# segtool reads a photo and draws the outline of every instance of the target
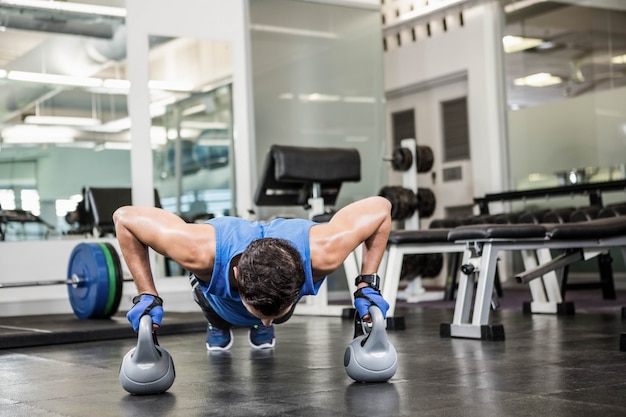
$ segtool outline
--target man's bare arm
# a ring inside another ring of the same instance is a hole
[[[383,197],[371,197],[350,204],[341,209],[334,215],[329,223],[313,227],[311,230],[312,252],[312,267],[316,277],[327,274],[339,268],[348,255],[363,242],[363,259],[361,267],[361,274],[376,274],[384,253],[391,228],[391,203]]]
[[[179,217],[165,210],[151,207],[127,206],[119,208],[113,215],[117,238],[123,256],[134,279],[139,294],[149,294],[158,295],[154,282],[149,260],[148,247],[163,255],[170,258],[186,269],[199,275],[199,278],[210,279],[215,253],[214,240],[215,236],[213,227],[208,225],[192,224],[187,224]]]

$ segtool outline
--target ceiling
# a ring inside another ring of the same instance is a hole
[[[545,1],[508,13],[505,34],[542,38],[549,47],[537,48],[505,56],[508,101],[511,108],[521,108],[603,89],[626,85],[626,65],[610,65],[610,56],[626,52],[626,12],[581,7],[556,1]],[[125,39],[124,17],[62,12],[10,6],[10,0],[0,0],[0,19],[4,28],[0,33],[0,69],[64,74],[83,77],[96,77],[104,79],[125,79]],[[32,114],[64,116],[98,117],[103,123],[127,116],[125,93],[83,88],[53,87],[49,85],[4,79],[0,79],[0,127],[22,124],[25,117]],[[559,76],[564,80],[561,84],[545,88],[515,87],[512,79],[537,72],[548,72]],[[126,132],[108,133],[82,130],[81,140],[128,140]],[[180,48],[182,44],[166,39],[153,39],[153,51],[165,48]],[[80,2],[122,8],[125,0],[87,1]],[[195,48],[189,48],[192,59],[198,56]],[[159,61],[157,57],[153,66],[158,74]],[[180,93],[170,91],[165,93],[181,97]],[[162,56],[172,52],[162,52]]]
[[[97,118],[103,126],[74,128],[74,141],[79,143],[128,142],[127,84],[122,88],[70,86],[13,79],[17,72],[57,74],[81,79],[92,78],[109,81],[126,81],[126,39],[124,17],[113,15],[119,11],[125,11],[112,1],[91,3],[116,7],[115,13],[103,14],[62,12],[40,8],[40,4],[53,3],[45,1],[30,1],[37,6],[23,8],[10,4],[15,0],[0,0],[0,69],[9,72],[5,78],[0,78],[0,124],[3,146],[11,142],[6,128],[14,126],[23,127],[26,117],[34,115],[41,116]],[[222,80],[227,80],[230,73],[230,53],[227,45],[214,41],[151,37],[150,78],[170,85],[151,89],[151,101],[181,102],[210,83],[214,86]],[[199,63],[198,56],[218,57],[225,63],[211,71],[204,70]],[[153,118],[153,126],[162,123],[158,115]],[[114,123],[124,122],[122,128],[112,129]]]
[[[505,66],[507,85],[507,99],[510,108],[515,109],[578,96],[590,92],[626,86],[626,65],[611,64],[611,57],[626,53],[626,11],[621,11],[583,7],[555,1],[535,3],[535,5],[507,14],[504,35],[512,35],[543,39],[544,43],[540,46],[516,53],[505,54]],[[561,77],[563,82],[554,86],[538,88],[534,87],[516,87],[513,83],[514,79],[539,72],[545,72]]]
[[[4,30],[0,33],[0,69],[7,71],[39,72],[79,77],[124,78],[125,45],[122,38],[124,34],[124,17],[52,11],[36,7],[17,7],[8,2],[0,0],[0,18]],[[44,115],[82,117],[96,117],[104,123],[116,117],[127,114],[125,94],[98,94],[83,88],[11,80],[5,78],[0,80],[0,123],[2,127],[22,124],[27,115]],[[90,2],[96,4],[114,7],[123,6],[123,2],[111,0],[106,2]],[[85,131],[80,134],[88,139],[95,135]]]

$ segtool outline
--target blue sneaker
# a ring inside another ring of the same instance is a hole
[[[275,346],[274,329],[273,325],[268,327],[261,325],[256,325],[250,328],[249,337],[249,341],[251,346],[256,349],[261,349],[272,348]]]
[[[230,349],[233,343],[233,334],[231,328],[227,331],[214,327],[210,322],[207,327],[206,347],[208,351],[222,351]]]

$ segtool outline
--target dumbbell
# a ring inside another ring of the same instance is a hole
[[[0,288],[16,288],[49,285],[57,285],[66,284],[70,303],[75,315],[80,319],[93,319],[108,318],[115,314],[118,310],[121,299],[123,282],[133,280],[129,277],[125,278],[123,274],[120,259],[115,248],[109,243],[84,242],[77,245],[73,250],[70,256],[67,273],[67,279],[63,281],[41,281],[6,283],[0,283]]]
[[[379,196],[385,197],[392,203],[391,216],[393,220],[402,220],[411,217],[417,209],[420,218],[426,218],[432,216],[436,207],[436,199],[432,190],[425,188],[419,188],[417,193],[410,189],[399,186],[383,186],[379,192]]]
[[[390,157],[383,158],[383,160],[391,162],[392,168],[397,171],[405,171],[409,170],[413,163],[414,158],[410,149],[402,147],[394,148]],[[434,155],[432,149],[427,146],[416,146],[416,169],[418,173],[423,173],[431,170],[434,162]]]
[[[439,253],[434,253],[430,254],[408,254],[404,255],[401,270],[401,278],[413,278],[419,276],[423,278],[432,278],[437,277],[443,268],[443,254]]]

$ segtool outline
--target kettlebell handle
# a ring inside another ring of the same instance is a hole
[[[146,314],[142,316],[140,320],[138,333],[152,333],[152,319],[150,315]]]
[[[138,334],[151,334],[152,342],[153,340],[154,345],[159,346],[155,329],[153,325],[152,319],[150,315],[146,314],[141,317],[139,327]]]
[[[381,310],[377,305],[373,304],[371,305],[370,305],[368,310],[369,310],[373,325],[377,325],[377,323],[383,323],[385,319],[384,318]]]
[[[385,327],[383,323],[384,323],[384,318],[380,309],[377,305],[371,304],[368,309],[371,319],[371,324],[361,319],[360,321],[363,332],[363,334],[369,334],[374,326],[380,327],[381,326]],[[379,325],[376,323],[382,323]]]

